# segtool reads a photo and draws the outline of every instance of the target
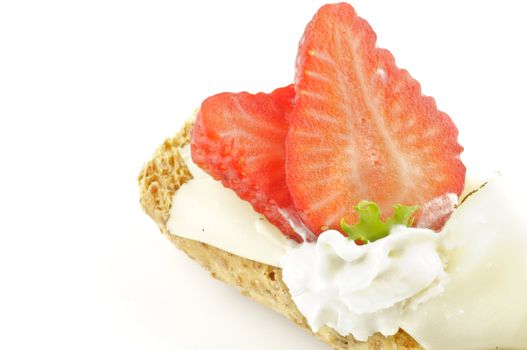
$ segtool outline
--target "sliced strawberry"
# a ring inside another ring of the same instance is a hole
[[[294,210],[285,179],[285,139],[287,132],[286,116],[291,112],[295,93],[293,85],[275,90],[270,94],[261,93],[254,95],[244,92],[236,94],[232,93],[223,93],[210,97],[203,102],[194,126],[191,147],[192,158],[195,163],[225,186],[234,190],[239,197],[250,202],[256,211],[264,215],[286,235],[300,242],[300,237],[296,234],[283,214]]]
[[[357,219],[349,216],[354,205],[363,200],[375,201],[386,216],[392,215],[392,204],[422,205],[448,193],[461,194],[464,184],[465,168],[459,158],[462,148],[457,141],[458,131],[449,116],[437,109],[434,99],[422,95],[419,83],[411,77],[407,71],[397,68],[393,57],[389,51],[376,48],[376,36],[368,23],[357,15],[351,5],[342,3],[323,6],[308,25],[299,48],[296,71],[296,97],[294,110],[290,116],[290,128],[287,140],[287,182],[295,205],[305,223],[313,232],[318,233],[327,228],[339,229],[339,221],[343,216],[350,222]],[[431,228],[441,227],[449,214],[435,222]]]

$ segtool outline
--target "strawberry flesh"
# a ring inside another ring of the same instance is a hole
[[[285,166],[285,139],[287,132],[287,116],[292,112],[295,91],[293,85],[275,90],[269,94],[260,93],[252,95],[246,92],[236,93],[223,93],[210,97],[203,102],[196,119],[192,134],[191,149],[192,158],[195,163],[214,178],[221,181],[224,186],[233,189],[239,197],[249,202],[256,211],[266,216],[269,221],[274,224],[287,236],[299,242],[301,238],[294,232],[288,220],[283,214],[294,215],[294,209],[286,183]]]
[[[296,92],[295,107],[289,118],[290,127],[287,138],[287,183],[295,206],[307,227],[317,234],[328,228],[339,229],[339,222],[344,216],[351,224],[356,218],[350,216],[353,206],[362,200],[376,201],[385,216],[391,216],[393,204],[416,205],[422,206],[447,193],[461,194],[464,184],[465,168],[459,158],[462,148],[457,141],[458,131],[449,116],[437,109],[434,99],[422,95],[419,83],[411,77],[407,71],[397,68],[391,52],[376,47],[376,36],[369,24],[357,15],[351,5],[342,3],[323,6],[308,25],[299,47],[296,70]],[[432,229],[440,229],[450,214],[448,210],[439,218],[435,218]],[[419,217],[431,215],[420,211],[415,222],[419,225]]]

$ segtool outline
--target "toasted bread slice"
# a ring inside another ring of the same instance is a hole
[[[210,272],[213,277],[237,287],[243,294],[269,307],[288,318],[311,333],[311,329],[291,298],[287,287],[282,279],[282,272],[279,268],[247,259],[227,252],[204,243],[176,236],[169,233],[166,225],[169,217],[169,212],[174,193],[187,181],[192,177],[179,152],[179,148],[189,143],[193,123],[190,119],[179,132],[172,138],[167,140],[158,148],[153,157],[143,168],[138,178],[140,189],[140,201],[144,210],[158,225],[162,233],[172,242],[189,256]],[[375,334],[366,342],[357,341],[351,336],[343,337],[331,328],[323,327],[315,335],[336,350],[361,349],[365,350],[396,349],[423,349],[408,334],[401,330],[395,336],[385,337],[380,334]]]

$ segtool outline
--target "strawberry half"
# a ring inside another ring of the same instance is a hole
[[[285,139],[287,132],[286,116],[292,111],[295,91],[293,85],[275,90],[269,94],[260,93],[255,95],[244,92],[236,94],[232,93],[222,93],[206,99],[202,104],[196,120],[192,135],[191,150],[192,158],[195,163],[214,178],[221,181],[225,187],[233,189],[239,197],[251,203],[255,210],[264,215],[286,235],[300,242],[301,238],[296,234],[283,214],[292,215],[294,209],[286,183],[285,170]]]
[[[343,3],[323,6],[308,25],[299,48],[296,70],[296,93],[295,108],[289,118],[290,126],[287,139],[287,181],[295,206],[307,227],[317,234],[328,228],[339,229],[341,217],[353,223],[356,218],[349,217],[353,206],[364,199],[377,203],[386,217],[391,215],[393,204],[415,205],[432,208],[426,204],[448,193],[461,194],[464,184],[465,168],[459,158],[462,148],[457,141],[458,131],[449,116],[437,109],[434,99],[422,95],[419,83],[411,77],[407,71],[396,67],[394,58],[390,52],[376,47],[376,36],[369,24],[357,15],[351,5]],[[441,227],[450,214],[450,210],[443,211],[440,218],[430,219],[430,214],[421,212],[417,217],[426,215],[433,229]]]

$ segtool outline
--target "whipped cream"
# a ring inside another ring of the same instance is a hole
[[[283,277],[297,306],[315,333],[322,326],[329,326],[344,336],[352,334],[357,340],[366,341],[369,336],[377,332],[387,336],[397,333],[401,323],[408,311],[414,308],[419,304],[441,293],[444,289],[446,274],[444,270],[445,256],[440,246],[438,234],[428,229],[418,229],[397,225],[392,228],[389,236],[366,245],[359,246],[336,231],[327,231],[321,234],[316,243],[307,243],[288,251],[282,260]]]
[[[180,150],[182,157],[193,176],[191,180],[182,185],[174,195],[167,225],[169,232],[174,235],[202,242],[243,257],[274,266],[280,267],[280,260],[290,246],[297,245],[294,241],[287,239],[277,227],[268,222],[264,216],[256,212],[249,203],[240,199],[232,190],[227,188],[204,172],[192,162],[188,145]]]

